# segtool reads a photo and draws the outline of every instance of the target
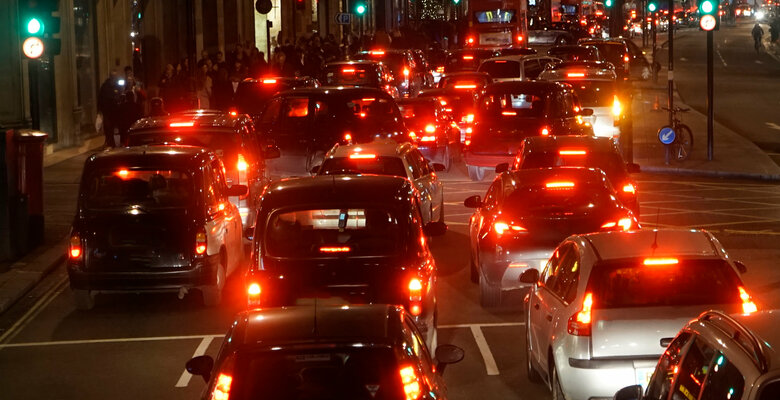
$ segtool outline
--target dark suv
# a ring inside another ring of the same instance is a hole
[[[77,308],[88,309],[94,306],[94,293],[106,291],[170,291],[184,293],[190,289],[201,289],[205,305],[218,305],[228,275],[243,263],[242,226],[238,209],[228,201],[228,197],[244,195],[247,189],[244,185],[229,186],[225,178],[223,164],[214,152],[192,146],[140,146],[100,152],[88,158],[83,169],[76,216],[73,223],[69,244],[67,269]]]
[[[349,303],[384,303],[404,305],[429,343],[435,334],[437,270],[433,256],[428,247],[426,234],[441,234],[446,227],[435,223],[423,229],[419,195],[410,180],[400,177],[365,175],[325,175],[285,180],[271,184],[264,193],[256,221],[252,258],[247,276],[247,291],[250,306],[279,306],[290,305],[307,298],[338,298]]]
[[[394,98],[400,97],[391,69],[382,62],[372,61],[343,61],[339,62],[331,62],[325,65],[323,73],[324,84],[330,86],[356,86],[376,88],[385,91]]]
[[[296,89],[278,94],[269,103],[264,111],[257,127],[262,141],[266,144],[279,146],[281,153],[281,158],[268,163],[269,172],[275,176],[297,176],[308,175],[314,166],[322,164],[324,154],[336,143],[354,143],[369,142],[379,137],[408,140],[408,135],[401,114],[392,97],[380,89],[356,87],[321,87]]]
[[[257,79],[249,78],[242,81],[238,85],[234,99],[234,111],[240,114],[249,114],[256,122],[267,102],[277,93],[299,87],[319,87],[320,83],[315,78],[309,77],[292,77],[268,76],[266,77]]]

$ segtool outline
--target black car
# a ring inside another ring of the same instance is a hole
[[[350,56],[350,60],[368,60],[379,61],[388,66],[393,71],[396,85],[403,97],[413,97],[426,86],[426,72],[421,65],[417,64],[412,50],[396,49],[374,49],[374,50],[358,52],[357,54]]]
[[[245,79],[238,84],[234,98],[234,106],[231,110],[241,114],[249,114],[256,123],[266,104],[276,93],[300,87],[319,87],[321,83],[316,79],[308,76],[300,77],[269,76],[257,79],[251,78]]]
[[[548,55],[558,58],[564,61],[602,61],[598,51],[598,50],[595,46],[583,45],[561,45],[559,46],[554,46],[548,50]]]
[[[437,272],[434,259],[428,247],[422,223],[419,196],[410,180],[398,177],[365,175],[326,175],[286,180],[270,184],[263,195],[256,223],[251,263],[246,283],[250,306],[281,306],[294,304],[302,298],[335,297],[351,303],[384,303],[405,305],[430,344],[435,335],[436,295]],[[429,234],[442,233],[446,226],[435,224],[425,228]]]
[[[443,73],[450,73],[466,71],[476,71],[480,65],[481,61],[496,56],[496,49],[480,48],[470,48],[466,49],[454,50],[446,57]]]
[[[629,174],[633,172],[639,172],[640,168],[638,164],[627,164],[622,157],[619,146],[612,140],[608,138],[589,136],[552,136],[550,137],[529,137],[524,140],[512,164],[500,164],[496,166],[496,172],[500,173],[509,169],[513,170],[545,168],[560,166],[578,166],[592,168],[597,168],[605,172],[616,191],[621,202],[633,211],[635,216],[639,217],[639,204],[637,196],[637,183]]]
[[[202,395],[202,399],[221,399],[242,400],[262,398],[273,399],[345,399],[386,400],[447,399],[447,394],[442,375],[446,365],[458,362],[463,358],[463,350],[453,345],[438,346],[434,359],[413,321],[403,308],[389,305],[339,306],[320,305],[254,310],[238,314],[223,343],[216,361],[206,354],[187,361],[186,368],[191,374],[202,376],[208,383]]]
[[[268,183],[265,167],[266,160],[279,157],[278,148],[261,145],[249,115],[208,110],[196,110],[164,116],[149,117],[138,120],[130,129],[128,139],[128,146],[140,146],[165,143],[203,147],[214,151],[222,160],[225,166],[225,174],[228,184],[240,184],[249,187],[248,195],[234,196],[229,200],[239,208],[243,225],[253,221],[256,204],[263,187]]]
[[[483,179],[486,172],[494,170],[497,164],[511,161],[524,139],[531,136],[592,134],[592,127],[584,123],[581,116],[592,115],[593,109],[577,109],[572,85],[551,82],[533,81],[510,81],[490,84],[477,104],[474,119],[475,124],[470,137],[470,144],[465,147],[464,156],[470,178],[476,181]]]
[[[453,120],[451,113],[447,112],[439,100],[429,97],[421,97],[410,99],[403,99],[396,101],[404,117],[406,126],[410,131],[411,138],[425,158],[442,164],[447,172],[450,168],[453,160],[453,153],[459,141],[460,133]]]
[[[376,88],[385,91],[394,98],[400,97],[400,93],[395,85],[395,81],[392,70],[387,66],[381,62],[375,61],[341,61],[327,63],[324,67],[322,72],[324,84],[328,86],[356,86]]]
[[[244,195],[248,189],[243,185],[228,186],[222,162],[214,152],[191,146],[139,146],[106,151],[90,156],[84,165],[75,217],[69,243],[67,270],[77,307],[83,309],[93,308],[95,293],[106,291],[174,291],[183,294],[190,289],[201,289],[205,305],[217,305],[220,301],[226,277],[242,264],[244,257],[241,221],[238,208],[228,201],[228,197]]]
[[[272,175],[291,176],[301,176],[308,175],[313,166],[320,165],[326,152],[336,143],[359,143],[372,141],[376,138],[389,138],[404,141],[408,141],[408,134],[401,115],[392,97],[387,93],[378,89],[357,87],[321,87],[296,89],[277,94],[267,105],[257,126],[263,144],[279,146],[282,157],[267,164],[269,171]]]
[[[607,230],[626,230],[638,228],[638,223],[632,212],[617,199],[614,190],[604,172],[598,169],[575,167],[561,167],[520,170],[499,174],[487,190],[484,200],[478,196],[471,196],[464,201],[464,206],[477,209],[470,219],[469,230],[471,254],[471,281],[479,282],[481,304],[487,308],[501,304],[502,291],[522,288],[523,284],[518,282],[519,275],[531,268],[541,270],[559,243],[569,235]]]

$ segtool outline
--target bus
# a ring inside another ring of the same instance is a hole
[[[468,47],[527,47],[527,0],[489,0],[485,1],[471,0],[468,4],[468,17],[469,27],[464,44]]]

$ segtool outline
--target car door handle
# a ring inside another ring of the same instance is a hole
[[[540,306],[537,302],[535,305],[534,303],[534,308],[537,310],[541,309],[540,308]]]
[[[547,314],[545,318],[549,321],[552,321],[552,316],[551,314]]]

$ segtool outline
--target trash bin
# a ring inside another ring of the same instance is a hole
[[[43,192],[43,161],[44,143],[48,136],[45,132],[33,131],[16,131],[13,136],[16,166],[16,191],[19,197],[15,202],[23,213],[25,207],[28,213],[27,242],[25,247],[32,248],[43,243],[44,235]]]

